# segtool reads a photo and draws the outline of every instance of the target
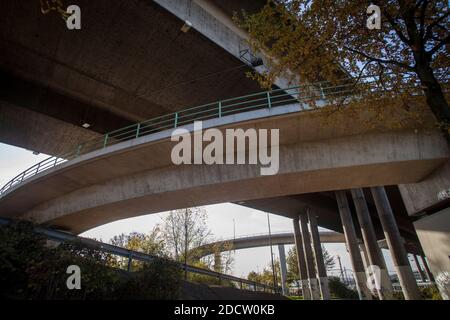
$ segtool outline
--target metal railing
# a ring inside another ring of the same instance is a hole
[[[151,262],[157,260],[162,260],[166,258],[154,256],[140,252],[127,249],[117,246],[101,242],[91,239],[77,236],[48,228],[38,227],[34,227],[35,232],[43,235],[49,239],[61,243],[71,241],[75,241],[87,247],[99,250],[103,252],[126,258],[128,260],[127,267],[127,271],[131,272],[132,261],[135,260],[143,262]],[[274,292],[274,287],[259,283],[253,281],[214,271],[180,263],[177,263],[182,270],[190,273],[208,276],[218,279],[219,284],[225,280],[233,283],[238,284],[237,288],[244,289],[250,289],[254,291]],[[12,220],[0,218],[0,226],[11,224]]]
[[[91,139],[79,144],[74,150],[57,156],[50,157],[25,170],[5,184],[0,190],[0,195],[4,194],[7,190],[40,173],[67,161],[88,153],[125,141],[190,124],[196,121],[223,117],[246,111],[262,109],[269,109],[292,104],[300,104],[304,111],[319,106],[331,105],[342,102],[343,98],[351,96],[354,100],[362,97],[358,94],[360,85],[369,86],[371,90],[379,90],[373,77],[364,77],[358,85],[354,84],[350,79],[344,79],[332,85],[325,81],[301,85],[288,88],[265,91],[193,107],[157,117],[106,133],[102,136]]]

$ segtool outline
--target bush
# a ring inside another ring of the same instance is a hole
[[[37,235],[33,233],[33,226],[28,223],[20,223],[0,228],[0,295],[4,297],[17,298],[26,298],[26,290],[29,283],[29,275],[27,271],[31,266],[40,261],[45,261],[48,257],[48,252],[44,249],[45,239],[41,236]]]
[[[175,299],[178,295],[181,278],[179,267],[167,260],[156,260],[149,264],[145,264],[139,272],[130,274],[122,270],[110,267],[113,257],[99,250],[88,248],[77,242],[65,243],[53,248],[46,245],[46,238],[33,232],[33,224],[21,222],[5,226],[0,228],[0,295],[7,298],[20,299],[118,299],[122,298],[155,299]],[[81,270],[81,290],[68,290],[66,283],[69,276],[66,272],[68,265],[78,265]]]
[[[358,293],[354,290],[352,290],[346,287],[346,286],[339,278],[335,277],[329,277],[329,285],[330,293],[333,297],[343,299],[355,300],[359,299]]]
[[[428,300],[442,300],[442,296],[441,296],[439,291],[437,287],[433,285],[434,286],[432,286],[421,288],[420,289],[423,299]]]
[[[176,299],[179,297],[181,286],[181,270],[179,266],[173,262],[166,260],[161,260],[144,264],[140,271],[129,274],[119,287],[118,298],[121,299]]]

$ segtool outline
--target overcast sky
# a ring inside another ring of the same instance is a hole
[[[259,233],[268,233],[267,214],[264,212],[229,203],[204,206],[208,214],[208,225],[216,239],[233,238],[233,221],[235,221],[235,227],[236,237]],[[108,242],[114,235],[136,231],[141,232],[147,232],[162,221],[162,219],[167,213],[162,213],[144,215],[139,217],[121,220],[94,228],[82,234],[82,236],[95,238]],[[27,168],[44,159],[46,155],[35,155],[30,151],[0,143],[0,186],[2,186],[12,178]],[[270,264],[270,249],[267,247],[239,250],[235,252],[232,274],[240,277],[245,276],[252,270],[261,270]],[[284,231],[293,232],[292,220],[290,219],[270,214],[271,229],[273,233]],[[344,268],[352,269],[344,244],[324,244],[331,255],[339,255]],[[392,261],[387,250],[383,250],[389,270],[393,272]],[[274,245],[274,254],[278,259],[278,250]],[[286,246],[286,252],[291,246]]]

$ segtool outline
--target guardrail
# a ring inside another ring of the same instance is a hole
[[[88,247],[99,250],[128,259],[127,271],[131,272],[132,261],[135,260],[145,262],[150,262],[156,260],[162,260],[163,258],[127,249],[117,246],[82,237],[77,236],[64,232],[42,227],[35,227],[34,232],[45,235],[49,239],[58,242],[76,241]],[[224,280],[230,281],[239,285],[238,288],[243,289],[247,286],[247,289],[251,289],[255,291],[275,292],[274,288],[270,286],[230,275],[221,273],[214,271],[180,263],[178,263],[181,269],[185,272],[209,276],[218,279],[219,284]],[[6,225],[11,224],[12,220],[0,218],[0,225]]]
[[[330,105],[341,101],[343,97],[351,96],[356,99],[360,86],[366,86],[372,91],[380,89],[372,76],[360,78],[362,82],[357,85],[350,79],[343,79],[332,86],[326,81],[312,83],[288,88],[265,91],[193,107],[154,118],[109,132],[102,136],[88,140],[80,144],[73,150],[57,156],[49,157],[24,171],[5,184],[0,190],[0,196],[16,185],[42,172],[81,155],[125,141],[138,138],[146,135],[190,124],[196,121],[218,118],[246,111],[275,108],[281,106],[299,103],[306,110],[318,106]]]

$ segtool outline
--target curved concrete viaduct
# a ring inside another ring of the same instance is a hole
[[[170,141],[171,129],[117,144],[86,154],[43,172],[8,190],[0,199],[0,216],[28,219],[79,233],[99,225],[119,219],[179,208],[225,202],[235,202],[350,188],[418,182],[443,163],[449,156],[448,147],[438,131],[404,129],[396,131],[385,129],[367,129],[365,125],[343,116],[338,125],[325,125],[324,120],[313,111],[302,111],[298,105],[290,105],[269,109],[264,109],[208,120],[203,123],[204,128],[215,127],[221,130],[228,128],[278,128],[280,132],[280,168],[277,175],[261,176],[258,165],[173,165],[170,156],[174,143]],[[333,219],[339,219],[336,210]],[[192,130],[193,126],[188,124],[187,129]]]
[[[239,237],[234,239],[230,239],[222,240],[206,244],[193,249],[191,254],[197,258],[199,258],[218,252],[230,250],[226,245],[231,245],[231,250],[238,250],[259,247],[264,247],[269,246],[271,241],[272,245],[277,245],[294,244],[295,241],[293,232],[285,232],[281,233],[275,233],[271,235],[271,239],[268,234]],[[320,239],[321,243],[344,243],[345,239],[344,235],[340,233],[329,231],[322,231],[320,234]]]

